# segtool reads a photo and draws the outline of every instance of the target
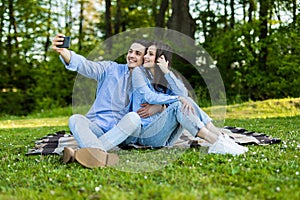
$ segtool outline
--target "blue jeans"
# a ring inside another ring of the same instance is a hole
[[[199,130],[212,120],[192,99],[189,99],[193,106],[195,110],[196,115],[189,113],[185,113],[181,110],[182,106],[181,102],[177,102],[173,103],[163,112],[150,124],[147,126],[142,128],[140,135],[138,139],[138,143],[142,145],[155,147],[170,146],[174,145],[177,139],[181,136],[183,129],[187,130],[195,137]]]
[[[72,115],[69,119],[69,126],[70,130],[73,134],[75,139],[79,145],[80,148],[90,147],[91,148],[99,148],[105,151],[107,151],[115,147],[132,135],[137,137],[140,132],[141,128],[141,121],[139,115],[133,112],[130,112],[121,119],[117,125],[107,132],[105,134],[102,129],[92,122],[86,117],[82,115],[78,114]]]

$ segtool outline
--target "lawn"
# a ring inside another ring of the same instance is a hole
[[[271,100],[260,102],[250,102],[226,107],[226,119],[223,125],[237,126],[263,133],[282,139],[282,143],[266,146],[249,146],[249,152],[244,155],[239,156],[207,154],[204,148],[182,150],[138,151],[123,151],[119,153],[126,159],[121,161],[124,165],[112,168],[87,169],[77,163],[63,164],[60,156],[25,156],[26,151],[33,146],[35,140],[49,133],[61,130],[68,130],[67,121],[71,109],[60,109],[52,111],[46,111],[25,117],[3,116],[0,122],[0,139],[1,145],[0,157],[1,161],[0,182],[0,199],[48,199],[167,199],[173,200],[189,199],[300,199],[300,193],[300,122],[300,98],[294,99]],[[209,113],[213,108],[204,109]]]

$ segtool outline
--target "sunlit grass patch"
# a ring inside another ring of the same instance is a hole
[[[214,116],[214,113],[223,112],[224,108],[226,112],[225,119],[244,119],[263,118],[286,117],[288,117],[300,115],[300,98],[287,98],[285,99],[275,99],[263,101],[247,102],[239,104],[231,105],[227,105],[225,108],[216,106],[215,107],[205,108],[203,109],[212,117],[219,117],[216,115]]]
[[[44,118],[28,119],[24,119],[6,120],[1,120],[0,123],[0,128],[20,128],[29,127],[33,128],[37,127],[56,126],[63,126],[67,125],[68,121],[68,117],[60,117],[58,118]]]

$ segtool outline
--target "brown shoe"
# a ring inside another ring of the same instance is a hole
[[[80,163],[82,165],[89,168],[103,167],[106,166],[112,166],[118,163],[119,159],[118,155],[105,152],[100,149],[96,148],[81,148],[77,150],[75,156],[76,161]]]
[[[74,162],[75,158],[75,150],[69,147],[65,147],[63,153],[63,162],[66,164],[70,162]]]

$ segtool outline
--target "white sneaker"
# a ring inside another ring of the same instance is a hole
[[[243,150],[244,152],[244,153],[248,151],[248,147],[245,147],[236,143],[234,140],[235,139],[230,138],[228,135],[224,134],[224,136],[225,140],[229,142],[231,144],[233,145],[231,146],[234,146],[242,152]]]
[[[225,154],[238,155],[243,154],[248,151],[248,148],[246,148],[236,143],[231,139],[230,138],[223,135],[221,135],[216,142],[209,147],[208,152],[209,153],[221,154]]]

